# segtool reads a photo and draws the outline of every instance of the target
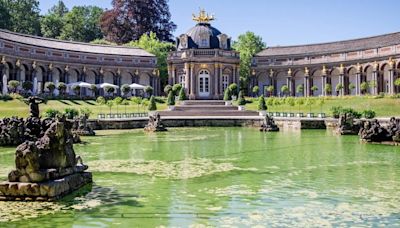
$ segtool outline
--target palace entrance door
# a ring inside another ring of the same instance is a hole
[[[205,70],[201,70],[199,74],[198,87],[199,94],[198,94],[200,98],[208,98],[210,94],[210,77],[209,72]]]

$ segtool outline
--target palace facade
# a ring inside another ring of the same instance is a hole
[[[359,95],[367,93],[376,95],[380,93],[393,94],[400,92],[399,87],[395,85],[395,81],[398,77],[400,70],[400,33],[394,33],[383,35],[358,39],[327,43],[293,46],[287,46],[269,47],[256,54],[253,60],[253,66],[249,86],[249,90],[255,86],[259,86],[261,94],[268,96],[272,95],[279,96],[283,95],[281,88],[285,85],[289,88],[288,95],[297,96],[354,95]],[[272,93],[267,88],[272,85],[274,89]]]
[[[221,99],[225,90],[229,84],[234,83],[239,84],[239,67],[240,57],[238,52],[232,50],[231,45],[231,38],[210,25],[210,21],[214,20],[214,17],[207,14],[201,9],[199,16],[193,15],[193,20],[198,23],[187,32],[179,36],[176,40],[176,44],[177,50],[169,54],[168,59],[169,85],[178,83],[182,84],[186,91],[190,99]]]
[[[46,82],[54,82],[56,86],[60,81],[69,84],[76,82],[85,82],[98,85],[103,83],[107,83],[118,86],[135,83],[152,86],[156,96],[161,90],[157,67],[157,61],[155,56],[139,48],[131,48],[119,46],[107,46],[76,42],[64,41],[20,34],[11,32],[4,30],[0,30],[0,54],[1,58],[0,67],[0,89],[6,83],[11,80],[17,80],[21,82],[30,81],[36,84],[34,94],[39,94],[45,92],[44,86]],[[83,95],[92,95],[85,89],[82,90]],[[115,92],[120,94],[120,89]]]

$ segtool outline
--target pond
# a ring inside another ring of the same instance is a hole
[[[120,131],[98,131],[98,136],[82,138],[88,143],[75,146],[76,153],[82,156],[94,175],[94,184],[56,203],[46,203],[0,202],[0,225],[19,226],[25,224],[49,227],[93,226],[98,227],[187,227],[210,226],[227,227],[234,226],[245,227],[259,225],[268,227],[375,226],[400,226],[400,148],[381,145],[368,145],[360,143],[357,136],[337,136],[326,130],[283,131],[276,133],[261,133],[252,128],[180,128],[157,134],[145,134],[142,130]],[[8,172],[13,166],[14,148],[0,148],[0,179],[5,180]]]

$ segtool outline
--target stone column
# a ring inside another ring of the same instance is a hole
[[[340,74],[339,77],[339,82],[342,86],[343,87],[339,92],[339,93],[342,97],[345,93],[345,87],[344,78],[344,74]]]
[[[232,75],[233,79],[233,83],[239,84],[237,83],[236,72],[236,65],[233,66],[233,70],[232,73],[233,71]]]
[[[389,91],[388,91],[390,95],[394,94],[395,89],[394,84],[394,71],[395,70],[391,69],[389,71]]]
[[[221,64],[219,64],[219,70],[218,83],[218,87],[220,92],[222,93],[223,90],[222,85],[223,68],[223,65]],[[228,87],[230,83],[228,79]]]
[[[190,82],[190,67],[189,63],[185,63],[185,84],[184,86],[188,94],[190,93],[190,86],[189,88]]]
[[[173,78],[172,69],[171,65],[168,65],[168,83],[169,85],[173,85]]]
[[[216,63],[214,65],[214,95],[215,99],[218,99],[219,97],[219,86],[218,81],[220,80],[218,80],[220,76],[219,75],[219,65],[220,64]],[[222,94],[222,91],[221,92]]]
[[[196,78],[194,74],[194,64],[192,64],[194,63],[190,64],[190,99],[193,100],[196,98]]]
[[[360,89],[361,81],[361,73],[359,72],[357,73],[356,74],[356,89],[355,87],[356,91],[356,95],[361,95],[361,87]]]
[[[326,75],[322,75],[322,83],[321,87],[322,91],[322,96],[327,96],[327,94],[325,90],[326,90],[325,87],[326,89],[327,80]]]
[[[177,84],[176,79],[176,68],[177,67],[173,66],[171,68],[171,76],[172,74],[171,79],[171,85]]]
[[[304,97],[306,97],[310,96],[309,80],[309,76],[305,76],[304,79],[304,84],[303,89]]]
[[[377,95],[378,94],[377,90],[378,92],[378,82],[377,78],[378,80],[378,74],[377,76],[378,72],[377,71],[373,71],[372,74],[372,80],[374,81],[375,87],[373,87],[372,92],[373,95]]]

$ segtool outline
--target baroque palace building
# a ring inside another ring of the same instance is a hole
[[[214,16],[207,15],[204,10],[201,10],[199,15],[193,15],[193,20],[198,23],[187,32],[179,36],[176,40],[176,44],[177,50],[173,52],[169,53],[168,60],[169,84],[173,85],[179,83],[184,87],[190,99],[221,99],[225,90],[229,84],[234,83],[239,84],[239,67],[240,57],[238,52],[232,50],[231,45],[231,38],[210,25],[210,21],[214,20]]]
[[[250,79],[249,88],[259,86],[260,92],[267,96],[272,95],[279,96],[284,94],[281,91],[282,86],[287,85],[290,91],[289,95],[295,96],[346,95],[360,95],[364,93],[374,94],[378,94],[382,92],[388,94],[394,94],[400,91],[398,87],[394,83],[400,72],[400,33],[394,33],[383,35],[358,39],[327,43],[293,46],[287,46],[269,47],[256,54],[253,60],[253,68]],[[274,92],[271,94],[265,90],[271,84],[274,88]],[[296,89],[297,87],[303,88],[303,91]],[[331,92],[326,88],[332,87]],[[367,89],[364,85],[368,85]]]
[[[155,56],[141,49],[128,47],[96,45],[85,43],[64,41],[20,34],[11,32],[4,30],[0,30],[0,54],[1,58],[0,67],[0,84],[6,83],[11,80],[17,80],[21,82],[30,81],[36,84],[37,91],[33,91],[36,95],[45,91],[44,84],[47,82],[53,82],[57,85],[60,81],[69,84],[76,82],[85,82],[98,85],[104,83],[112,84],[120,87],[123,84],[127,84],[138,83],[144,85],[153,86],[155,95],[159,95],[160,89],[160,81],[158,76],[157,61]],[[85,96],[87,92],[84,88],[82,92]],[[116,93],[121,93],[118,89]],[[4,88],[1,84],[0,88]]]

